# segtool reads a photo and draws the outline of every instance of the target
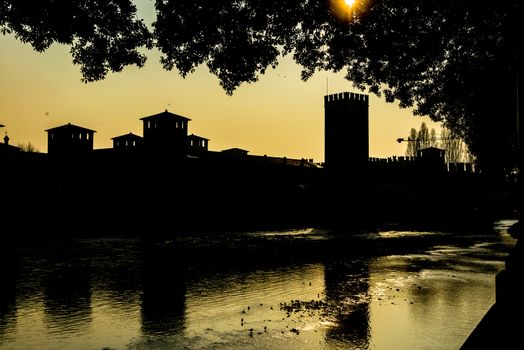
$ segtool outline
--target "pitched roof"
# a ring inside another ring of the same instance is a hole
[[[78,126],[77,126],[73,124],[69,123],[63,125],[45,130],[46,132],[58,130],[62,130],[79,131],[95,132],[97,131],[93,130]]]
[[[140,120],[154,119],[158,119],[173,118],[185,120],[189,121],[190,119],[180,115],[169,112],[166,109],[165,111],[160,113],[144,117],[140,118]]]
[[[440,148],[431,146],[420,150],[421,151],[431,151],[436,150],[441,151],[445,151],[445,149]]]
[[[125,139],[131,139],[135,140],[139,139],[143,139],[143,137],[138,135],[136,135],[130,132],[130,133],[118,136],[112,138],[112,140]]]
[[[210,139],[206,138],[193,134],[192,134],[188,136],[188,138],[197,139],[204,140],[208,140]]]
[[[239,148],[231,148],[223,150],[220,152],[225,153],[242,154],[246,154],[250,151]]]
[[[422,149],[417,152],[418,155],[425,155],[427,156],[434,155],[438,154],[440,156],[446,152],[446,150],[444,149],[439,148],[435,147],[429,147]]]

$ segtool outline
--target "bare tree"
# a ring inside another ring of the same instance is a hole
[[[411,128],[410,135],[407,140],[407,144],[406,155],[412,157],[416,156],[418,151],[430,147],[436,147],[438,143],[437,140],[436,133],[434,129],[428,130],[426,123],[423,121],[418,132],[415,128]]]
[[[18,142],[17,147],[19,147],[22,152],[28,152],[39,153],[39,150],[30,142],[26,143],[28,144],[20,143],[19,144]]]
[[[429,140],[429,147],[437,147],[438,145],[438,143],[435,129],[433,127],[430,131]]]
[[[415,128],[412,128],[410,132],[410,136],[408,138],[407,143],[407,147],[405,155],[409,157],[415,157],[417,152],[417,132]]]
[[[430,142],[429,141],[429,131],[425,122],[422,122],[422,123],[418,132],[417,142],[418,144],[418,150],[421,150],[426,148],[429,147]]]
[[[475,158],[469,150],[467,146],[461,137],[447,128],[443,128],[441,132],[440,145],[446,151],[445,156],[446,163],[459,163],[463,162],[468,163],[475,163]]]

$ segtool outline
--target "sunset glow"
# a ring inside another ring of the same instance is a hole
[[[356,0],[344,0],[345,4],[349,7],[352,7],[355,1]]]
[[[0,124],[5,125],[1,130],[0,143],[6,132],[13,145],[30,143],[42,152],[47,152],[47,136],[44,130],[70,122],[97,131],[94,140],[95,149],[112,147],[112,137],[132,132],[137,135],[142,134],[142,125],[138,118],[166,110],[191,118],[190,132],[210,138],[210,150],[238,147],[249,150],[251,154],[282,156],[293,158],[311,158],[320,162],[324,160],[324,116],[323,95],[345,91],[356,91],[344,77],[344,72],[319,72],[304,83],[300,78],[300,67],[295,64],[290,56],[282,57],[276,70],[268,70],[257,84],[244,84],[231,96],[227,96],[205,66],[200,67],[185,79],[173,72],[166,72],[159,63],[160,53],[155,50],[151,51],[145,67],[141,69],[129,67],[119,74],[110,74],[105,80],[89,84],[80,83],[79,66],[72,64],[68,46],[54,45],[43,54],[7,35],[0,36],[0,76]],[[410,128],[418,128],[423,120],[431,127],[437,127],[427,118],[413,117],[410,109],[399,109],[398,105],[386,103],[378,97],[370,95],[370,155],[374,157],[387,157],[393,155],[404,155],[407,144],[395,142],[397,138],[408,136]],[[353,0],[331,0],[335,15],[348,17],[348,1],[356,8],[364,3]],[[139,4],[145,9],[142,13],[148,23],[153,21],[154,10],[150,1],[140,0]]]

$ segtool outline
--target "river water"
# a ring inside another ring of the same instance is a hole
[[[74,239],[5,244],[0,248],[2,281],[0,295],[0,349],[311,349],[458,349],[495,300],[495,274],[504,267],[503,261],[514,242],[506,231],[511,221],[495,222],[494,232],[431,232],[385,229],[373,232],[311,229],[281,231],[185,235],[167,239],[119,238]]]

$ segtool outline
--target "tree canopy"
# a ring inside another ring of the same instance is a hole
[[[141,47],[152,48],[153,40],[152,35],[144,23],[136,17],[136,8],[130,0],[42,0],[38,1],[28,0],[3,0],[0,4],[0,30],[3,34],[12,33],[22,42],[31,44],[35,50],[41,52],[46,50],[54,43],[70,45],[74,64],[79,64],[84,82],[91,82],[102,79],[110,72],[118,72],[128,65],[135,65],[142,67],[146,60],[146,56],[138,51]]]
[[[515,166],[516,112],[520,39],[519,35],[520,9],[518,0],[506,0],[487,3],[480,0],[356,0],[352,8],[348,8],[343,0],[314,1],[310,0],[155,0],[157,17],[151,30],[136,16],[136,9],[131,0],[5,0],[0,5],[0,31],[12,33],[23,42],[30,43],[37,51],[43,51],[54,42],[70,45],[74,63],[80,65],[84,81],[88,82],[104,78],[108,72],[121,70],[128,65],[143,65],[146,58],[141,49],[156,46],[162,53],[161,62],[166,70],[176,68],[183,77],[201,64],[206,64],[211,72],[217,76],[226,93],[231,94],[241,83],[254,82],[270,67],[277,66],[280,55],[291,54],[296,62],[303,67],[302,78],[306,79],[319,70],[343,71],[356,88],[385,97],[386,101],[398,101],[401,107],[414,107],[414,114],[430,116],[433,121],[442,121],[444,125],[465,140],[483,167],[501,169]]]

